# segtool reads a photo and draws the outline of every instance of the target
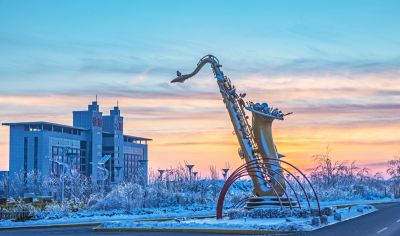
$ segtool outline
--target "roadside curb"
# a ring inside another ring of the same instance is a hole
[[[206,216],[201,216],[183,217],[174,217],[156,218],[138,219],[128,220],[126,221],[140,222],[155,221],[160,222],[172,220],[181,218],[196,219],[217,218],[216,217],[216,215],[210,215]]]
[[[389,204],[393,204],[400,203],[400,201],[393,201],[389,202],[373,202],[359,203],[343,204],[336,205],[333,207],[342,208],[355,206],[362,205],[374,205]]]
[[[23,226],[5,227],[0,227],[0,230],[14,230],[31,229],[52,228],[56,228],[75,227],[94,226],[98,226],[102,224],[104,222],[90,222],[86,223],[78,223],[62,224],[44,225],[35,225]]]
[[[203,233],[226,234],[250,234],[254,235],[255,234],[259,235],[262,234],[262,235],[267,234],[277,235],[284,234],[292,234],[298,232],[296,231],[280,231],[258,230],[250,230],[228,229],[201,229],[195,228],[197,229],[187,228],[94,228],[93,231],[104,232],[165,232],[188,233]]]
[[[42,225],[32,225],[24,226],[4,227],[0,227],[0,230],[11,230],[28,229],[32,229],[39,228],[37,229],[44,228],[56,228],[73,227],[98,226],[104,223],[105,222],[88,222],[84,223],[76,223],[62,224]],[[180,217],[166,217],[164,218],[155,218],[135,219],[130,219],[126,221],[130,221],[137,222],[150,221],[157,221],[161,222],[164,221],[173,220]],[[187,217],[190,218],[201,219],[206,218],[210,218],[217,217],[214,215],[209,215],[207,216],[201,216]]]

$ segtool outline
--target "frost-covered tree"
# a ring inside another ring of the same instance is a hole
[[[354,160],[350,165],[348,161],[335,161],[331,156],[331,151],[328,146],[325,153],[316,155],[313,156],[317,166],[311,170],[311,180],[319,195],[322,200],[347,199],[373,199],[385,197],[387,192],[386,187],[386,181],[381,178],[376,178],[370,175],[370,170],[366,168],[362,168],[358,166]]]
[[[52,196],[59,192],[60,192],[60,187],[61,185],[60,178],[59,178],[55,176],[48,176],[44,178],[42,183],[41,194],[47,196]]]
[[[337,177],[344,171],[346,162],[333,161],[330,155],[331,151],[329,147],[327,147],[325,153],[323,154],[317,154],[313,156],[313,158],[316,163],[316,167],[313,168],[311,174],[312,179],[320,185],[323,185],[327,187],[332,187],[337,183],[338,179]]]
[[[143,203],[144,192],[141,185],[135,183],[131,183],[127,182],[129,183],[123,183],[118,185],[116,190],[118,193],[118,195],[122,197],[125,209],[129,211],[134,208],[137,208],[142,207]]]
[[[3,178],[0,178],[0,197],[4,198],[8,197],[9,193],[8,194],[9,190],[9,177],[10,176],[7,175],[3,176]]]
[[[388,166],[387,173],[391,176],[392,186],[392,190],[396,198],[400,198],[400,155],[396,155],[393,159],[388,162]]]
[[[19,171],[11,174],[9,184],[9,195],[13,197],[23,197],[23,195],[25,191],[26,183],[25,174],[23,171]]]
[[[69,198],[79,199],[82,201],[87,199],[88,197],[92,192],[93,188],[92,184],[90,180],[87,176],[77,173],[75,174],[70,176],[65,179],[65,186],[66,196]]]
[[[393,179],[400,180],[400,155],[396,155],[392,160],[388,161],[388,167],[387,172]]]
[[[33,193],[38,194],[41,192],[41,186],[43,182],[43,178],[41,173],[38,171],[36,171],[32,170],[27,173],[25,181],[25,192],[29,193]]]
[[[135,183],[129,182],[124,182],[117,185],[108,193],[104,196],[98,193],[95,193],[90,196],[88,200],[88,208],[95,210],[124,210],[129,213],[132,209],[142,207],[143,204],[144,194],[142,186]]]
[[[215,166],[213,166],[213,165],[209,167],[210,173],[210,179],[211,185],[210,185],[213,197],[214,197],[215,200],[217,196],[218,191],[219,193],[218,180],[218,173]]]

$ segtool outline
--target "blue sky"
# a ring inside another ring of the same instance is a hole
[[[190,143],[208,151],[206,155],[221,155],[220,166],[237,150],[233,138],[224,137],[232,129],[219,98],[217,87],[206,69],[189,84],[170,86],[169,81],[177,70],[190,71],[203,55],[211,53],[219,58],[226,74],[254,99],[263,99],[297,112],[298,116],[276,127],[282,134],[283,144],[293,155],[310,156],[328,144],[337,149],[337,158],[362,160],[365,153],[369,155],[368,163],[380,163],[399,151],[396,146],[400,137],[388,133],[399,121],[399,78],[400,58],[399,1],[39,1],[0,1],[0,121],[45,120],[70,123],[70,110],[83,108],[98,93],[106,111],[119,99],[132,134],[151,136],[155,140],[153,145],[154,155],[166,159],[177,155],[174,161],[179,162],[185,156],[194,156],[192,161],[196,162],[198,153],[190,153],[185,145],[167,141],[168,134],[182,127],[188,131],[177,139],[191,137]],[[230,149],[222,150],[210,145],[208,134],[197,136],[198,130],[215,131],[218,138],[233,143]],[[344,147],[343,143],[349,143],[348,138],[328,131],[336,128],[337,132],[363,124],[352,140],[356,146]],[[0,158],[5,167],[8,154],[7,128],[1,127]],[[381,148],[365,149],[370,143],[383,143]],[[294,128],[302,137],[284,136]],[[154,168],[171,164],[167,161],[153,162]],[[321,136],[309,138],[306,134],[321,131]],[[296,149],[302,143],[320,143]],[[381,127],[364,134],[366,127]],[[360,145],[355,142],[362,136],[366,137]],[[385,151],[375,160],[381,149]],[[202,117],[201,122],[192,117]],[[150,125],[153,120],[158,125]],[[165,147],[172,145],[174,150]]]
[[[12,74],[18,66],[21,73],[39,70],[43,73],[49,73],[55,70],[66,72],[89,67],[99,61],[105,64],[120,60],[125,64],[129,64],[125,60],[140,60],[141,65],[136,65],[137,68],[125,68],[123,64],[108,68],[117,72],[128,70],[135,72],[158,67],[169,67],[175,59],[189,59],[211,52],[225,59],[233,68],[243,63],[246,68],[256,67],[260,64],[280,64],[291,63],[299,59],[306,59],[324,62],[390,62],[399,58],[397,49],[400,41],[398,2],[392,1],[253,1],[176,1],[10,1],[1,0],[0,5],[0,41],[2,73]]]

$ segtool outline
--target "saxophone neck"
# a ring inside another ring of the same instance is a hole
[[[202,68],[205,64],[209,63],[210,64],[214,74],[218,81],[219,80],[224,80],[224,76],[222,71],[219,69],[222,65],[219,64],[219,61],[215,56],[211,55],[207,55],[200,59],[200,60],[197,65],[197,66],[193,72],[189,74],[186,74],[182,75],[181,72],[177,71],[177,77],[170,82],[173,83],[177,83],[177,82],[181,83],[197,74]]]

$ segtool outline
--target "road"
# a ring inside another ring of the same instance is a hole
[[[389,203],[387,204],[377,205],[378,211],[353,219],[322,228],[313,232],[296,234],[296,235],[307,236],[366,236],[370,235],[379,236],[400,236],[400,203]],[[45,228],[33,229],[26,229],[6,230],[0,231],[0,236],[63,236],[78,236],[83,235],[87,236],[122,235],[139,236],[162,235],[171,236],[175,235],[179,236],[192,235],[214,235],[212,234],[180,233],[154,232],[96,232],[92,231],[93,226],[86,226],[84,227]]]
[[[318,236],[366,236],[370,235],[379,236],[400,236],[400,203],[389,203],[387,204],[377,205],[374,207],[378,208],[378,211],[356,218],[336,224],[325,227],[318,230],[307,233],[300,233],[297,235]]]

